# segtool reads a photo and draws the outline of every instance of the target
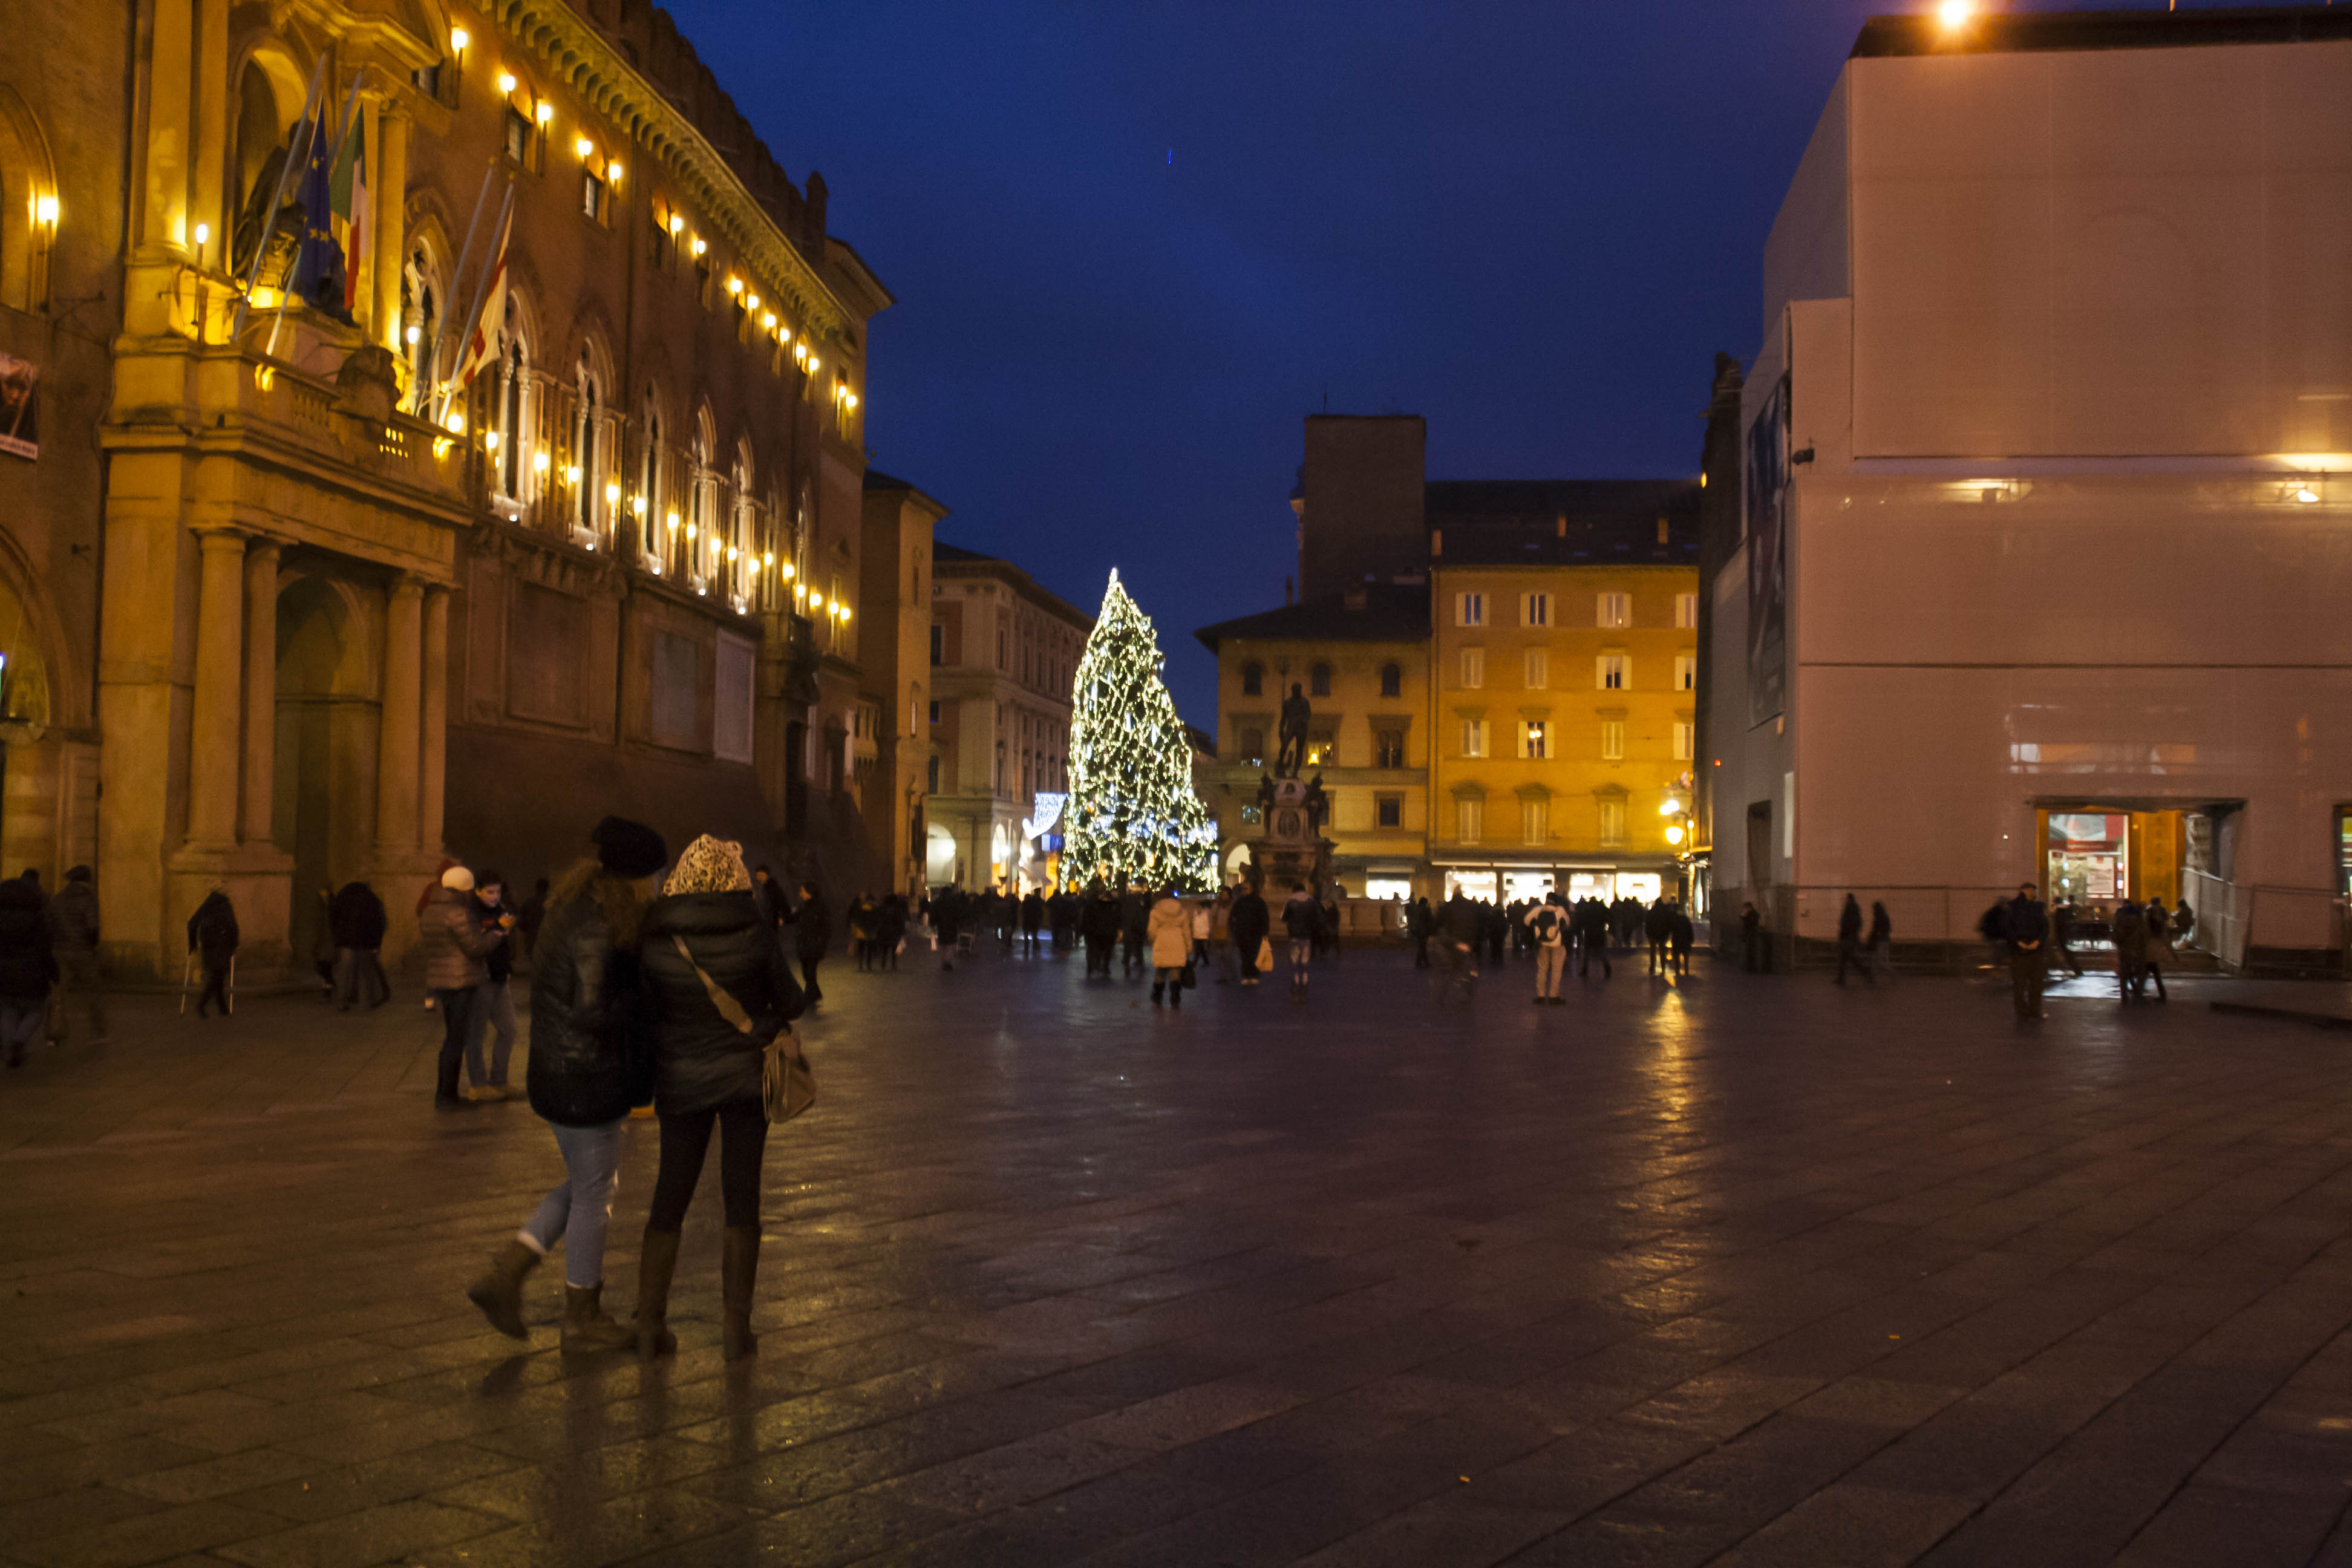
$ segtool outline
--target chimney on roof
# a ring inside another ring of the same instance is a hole
[[[1556,536],[1564,539],[1567,533],[1567,514],[1563,511],[1558,514],[1556,521]]]
[[[821,174],[813,169],[806,182],[803,222],[802,250],[811,264],[821,268],[824,259],[828,188]]]

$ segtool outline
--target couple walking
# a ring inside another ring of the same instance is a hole
[[[635,1348],[647,1359],[677,1350],[667,1310],[686,1214],[717,1131],[723,1212],[721,1347],[730,1362],[755,1353],[751,1311],[761,1240],[759,1204],[770,1100],[766,1079],[797,1054],[789,1024],[805,1005],[776,930],[755,900],[738,844],[698,837],[664,877],[667,846],[649,826],[608,816],[592,835],[597,855],[576,865],[553,890],[534,954],[528,1091],[531,1108],[550,1123],[568,1173],[467,1293],[499,1331],[522,1339],[521,1285],[558,1240],[564,1242],[566,1274],[562,1344],[567,1351]],[[632,1108],[652,1100],[659,1120],[659,1163],[643,1239],[635,1325],[616,1323],[602,1308],[603,1255]]]

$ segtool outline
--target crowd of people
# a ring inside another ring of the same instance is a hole
[[[2045,1018],[2042,997],[2050,974],[2062,963],[2077,979],[2085,973],[2074,945],[2085,922],[2081,909],[2068,900],[2045,907],[2034,884],[2021,884],[2015,898],[1994,902],[1980,919],[1978,931],[2010,971],[2014,1007],[2020,1019]],[[2163,971],[2175,961],[2174,942],[2186,940],[2195,929],[2197,915],[2184,897],[2168,909],[2161,896],[2152,895],[2145,902],[2126,895],[2108,912],[2105,933],[2112,949],[2120,1002],[2144,1001],[2152,982],[2158,1003],[2168,1001]]]

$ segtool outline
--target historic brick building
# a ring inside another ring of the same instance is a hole
[[[211,885],[226,884],[244,915],[248,973],[308,952],[314,889],[369,876],[403,924],[445,851],[524,876],[560,868],[606,810],[644,816],[677,839],[706,828],[742,838],[752,856],[847,877],[872,864],[856,781],[862,670],[866,325],[891,299],[850,247],[826,232],[824,181],[788,179],[663,12],[625,0],[257,9],[216,0],[159,0],[136,33],[65,6],[31,11],[0,76],[0,387],[37,373],[41,439],[30,456],[0,437],[0,652],[7,655],[0,855],[48,870],[95,861],[111,959],[130,973],[177,973],[181,921]]]

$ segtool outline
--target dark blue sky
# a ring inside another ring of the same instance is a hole
[[[1550,0],[1547,3],[1054,3],[1050,0],[669,0],[680,24],[795,180],[821,168],[831,189],[830,227],[856,247],[899,300],[873,327],[867,435],[875,463],[952,508],[940,537],[1011,559],[1089,612],[1114,564],[1158,626],[1180,709],[1213,729],[1213,668],[1192,628],[1279,604],[1296,556],[1288,497],[1308,413],[1418,412],[1427,418],[1431,478],[1655,477],[1695,473],[1714,351],[1756,352],[1761,245],[1828,89],[1866,15],[1926,8],[1925,0]]]

